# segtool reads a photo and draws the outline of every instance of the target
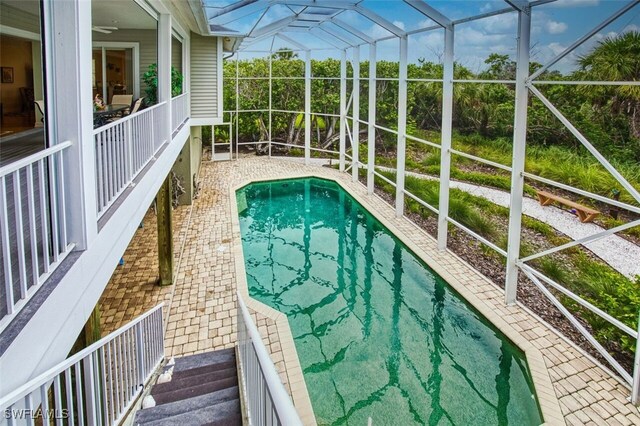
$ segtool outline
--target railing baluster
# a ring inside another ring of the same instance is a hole
[[[80,361],[74,364],[74,369],[76,377],[76,401],[78,417],[78,422],[79,426],[85,426],[85,406],[83,396],[83,391],[82,387],[84,382],[83,383],[82,376],[83,378],[82,371],[81,363]]]
[[[37,286],[39,278],[37,234],[36,225],[37,220],[35,210],[35,194],[33,174],[34,173],[33,164],[30,164],[27,169],[27,192],[26,196],[28,201],[30,244],[32,268],[32,285]]]
[[[102,167],[103,163],[102,156],[102,138],[104,134],[100,133],[94,136],[96,155],[96,173],[97,205],[97,212],[99,213],[104,205],[103,190],[103,174]]]
[[[107,206],[111,203],[113,196],[113,172],[112,172],[114,161],[112,153],[112,146],[110,136],[110,128],[105,133],[106,141],[105,141],[107,153],[106,151],[106,162],[105,166],[107,169],[107,180],[108,184],[107,199]]]
[[[57,173],[58,179],[56,179],[59,189],[59,201],[58,206],[60,222],[60,228],[61,252],[66,251],[68,243],[67,238],[66,204],[66,199],[65,186],[63,182],[63,177],[65,176],[64,169],[64,163],[63,152],[60,152],[54,155],[54,159],[57,155],[58,165],[58,169]]]
[[[87,420],[87,424],[92,425],[97,424],[97,419],[98,415],[96,403],[96,392],[95,377],[93,374],[93,354],[89,354],[86,358],[82,360],[82,364],[84,371],[84,379],[85,405]]]
[[[7,312],[9,315],[13,313],[14,305],[13,282],[11,261],[10,240],[10,230],[8,220],[8,215],[6,191],[6,180],[3,175],[0,179],[0,235],[3,253],[3,263],[5,283],[5,293],[7,308]]]
[[[28,394],[25,398],[25,409],[29,412],[34,409],[33,403],[33,399],[32,394]],[[34,421],[33,416],[29,415],[31,416],[27,416],[27,424],[29,425],[33,425]]]
[[[121,402],[120,393],[120,360],[118,348],[120,344],[119,337],[113,340],[114,347],[114,351],[113,351],[115,371],[113,382],[115,385],[115,397],[113,402],[116,408],[115,413],[115,418],[118,418],[121,412],[121,407],[120,400]]]
[[[55,164],[52,157],[48,157],[49,173],[49,184],[50,204],[49,208],[51,216],[51,226],[52,246],[53,250],[52,252],[53,262],[57,262],[59,258],[60,247],[59,242],[59,229],[58,212],[56,207],[58,204],[58,197],[56,185],[58,176],[57,176]]]
[[[108,367],[109,399],[109,412],[112,419],[117,418],[114,403],[114,373],[113,375],[114,361],[112,356],[113,346],[113,341],[111,341],[106,344],[107,356]]]
[[[70,367],[64,371],[65,376],[65,385],[66,399],[67,407],[66,407],[68,415],[67,417],[68,425],[73,426],[75,425],[74,414],[75,413],[73,401],[72,371],[72,367]]]
[[[26,254],[25,256],[24,238],[25,240],[23,222],[21,189],[20,185],[21,179],[21,169],[18,169],[13,175],[14,208],[17,252],[19,279],[21,298],[25,299],[27,294]]]
[[[110,419],[108,406],[109,402],[108,399],[106,373],[106,367],[105,356],[104,352],[105,348],[103,347],[97,351],[99,360],[99,367],[101,368],[100,381],[102,387],[101,391],[103,408],[102,409],[104,420],[105,425],[109,425],[113,422],[113,418]]]
[[[60,375],[56,375],[54,379],[53,389],[54,405],[52,409],[53,417],[57,426],[62,426],[63,422],[62,413],[62,397],[60,379]]]
[[[49,216],[48,199],[46,187],[46,181],[45,160],[43,159],[38,161],[39,187],[39,197],[40,203],[41,223],[42,243],[43,265],[43,269],[45,274],[49,272],[50,268],[50,264],[49,247],[50,243],[49,236],[50,236],[49,229],[49,222],[48,218]]]
[[[40,399],[41,403],[40,406],[43,424],[45,420],[48,425],[50,418],[49,413],[50,413],[49,409],[48,388],[47,383],[40,385]]]

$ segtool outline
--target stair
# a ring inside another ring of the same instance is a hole
[[[217,351],[176,358],[171,381],[155,385],[150,389],[157,406],[137,411],[133,425],[165,426],[184,425],[210,425],[229,426],[242,425],[242,417],[239,393],[235,349],[226,349]],[[165,367],[165,372],[171,367]]]

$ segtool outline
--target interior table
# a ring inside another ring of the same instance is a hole
[[[96,128],[105,125],[110,120],[130,107],[130,105],[122,104],[109,104],[103,109],[94,111],[93,115],[94,119],[94,128]]]

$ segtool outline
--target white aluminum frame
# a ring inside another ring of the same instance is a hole
[[[357,181],[360,168],[367,168],[367,193],[374,194],[376,177],[396,187],[395,210],[398,217],[403,216],[405,195],[438,215],[438,231],[437,240],[439,249],[446,250],[449,224],[457,227],[507,259],[507,274],[505,286],[505,304],[516,303],[518,273],[521,269],[561,311],[572,322],[577,321],[548,290],[547,286],[555,289],[638,339],[639,333],[629,333],[632,329],[533,269],[527,262],[640,225],[640,221],[634,221],[563,245],[521,258],[519,253],[522,223],[522,207],[525,177],[557,188],[567,190],[639,214],[639,207],[527,173],[524,168],[529,93],[533,94],[550,110],[621,185],[640,203],[640,194],[535,86],[547,84],[619,85],[639,85],[639,82],[573,81],[552,81],[536,80],[539,76],[598,32],[636,6],[640,0],[630,1],[534,73],[529,75],[531,20],[532,8],[555,0],[506,0],[504,8],[456,20],[452,20],[422,0],[403,1],[434,22],[433,26],[405,31],[357,2],[343,2],[299,0],[245,0],[218,11],[221,18],[229,8],[236,10],[246,5],[264,4],[265,10],[240,46],[241,51],[264,39],[278,37],[293,46],[292,50],[304,52],[305,79],[305,164],[309,164],[311,151],[330,151],[311,148],[311,114],[331,115],[311,112],[311,81],[319,78],[311,76],[311,48],[285,34],[305,33],[340,51],[340,128],[339,157],[340,171],[350,171],[353,181]],[[452,148],[453,89],[455,84],[497,84],[516,84],[512,165],[508,166],[460,151]],[[508,246],[506,251],[449,217],[450,174],[452,155],[458,155],[511,173],[510,209]],[[515,80],[453,79],[455,25],[507,13],[518,13],[518,51],[516,60],[517,70]],[[407,82],[424,81],[442,83],[442,128],[440,144],[406,134],[406,98]],[[406,143],[407,138],[441,150],[439,209],[434,208],[404,188]],[[441,29],[445,29],[443,79],[407,79],[407,36]],[[376,81],[399,82],[398,130],[376,124]],[[395,182],[378,172],[375,165],[375,135],[378,130],[397,135],[397,158]],[[400,69],[398,78],[376,78],[377,42],[399,39]],[[632,388],[631,397],[633,404],[640,403],[640,348],[636,353],[633,376],[624,370],[588,332],[585,336]],[[368,118],[360,118],[360,46],[369,45],[369,77]],[[392,35],[375,39],[347,23],[340,15],[347,10],[357,13]],[[266,25],[260,26],[260,22],[272,5],[287,5],[303,7],[301,11]],[[368,127],[368,157],[364,163],[359,151],[359,132],[361,124]],[[352,56],[353,84],[351,100],[347,101],[346,77],[346,59],[349,50]],[[309,21],[304,11],[310,7],[336,10],[325,17]],[[351,167],[346,166],[347,137],[352,148]],[[268,144],[288,145],[271,141],[271,126]],[[295,25],[302,18],[307,19],[304,25]],[[251,51],[273,54],[273,43],[270,51]],[[270,94],[269,113],[273,113]],[[336,26],[351,36],[337,31]],[[236,143],[239,130],[236,125]],[[269,79],[270,89],[272,77],[270,72]]]

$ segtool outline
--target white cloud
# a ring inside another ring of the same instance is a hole
[[[492,5],[490,3],[486,3],[480,8],[480,12],[483,13],[487,12],[493,9]]]
[[[400,28],[400,29],[405,30],[405,26],[404,22],[400,21],[393,21],[393,25]]]
[[[566,31],[568,27],[567,23],[550,20],[545,23],[545,28],[548,33],[553,34],[560,34]]]
[[[514,30],[517,26],[518,17],[516,13],[509,13],[505,14],[488,17],[477,21],[474,26],[488,33],[499,33]]]

